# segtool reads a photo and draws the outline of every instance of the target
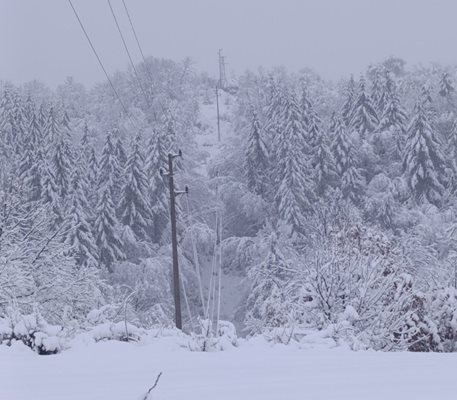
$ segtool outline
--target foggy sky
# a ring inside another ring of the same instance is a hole
[[[457,2],[453,0],[126,0],[144,51],[148,55],[180,60],[189,55],[194,60],[197,68],[209,72],[215,76],[217,71],[217,49],[222,48],[227,58],[229,71],[243,72],[247,68],[254,69],[261,65],[267,67],[283,65],[294,71],[309,66],[326,78],[335,79],[353,72],[358,73],[371,63],[392,55],[402,57],[410,64],[435,61],[445,64],[457,64],[456,40],[457,36]],[[0,80],[10,80],[16,83],[37,79],[54,86],[69,75],[88,85],[105,78],[79,27],[67,0],[0,0]],[[76,7],[109,73],[126,68],[128,61],[108,7],[106,0],[72,0]],[[140,62],[140,56],[130,30],[121,0],[112,0],[135,60]]]

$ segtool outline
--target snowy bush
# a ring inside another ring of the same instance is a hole
[[[63,349],[64,331],[62,327],[48,324],[36,308],[34,314],[26,315],[22,315],[16,310],[10,308],[6,317],[0,319],[0,344],[11,345],[12,341],[16,340],[21,341],[27,346],[41,355],[45,355],[54,354]]]
[[[200,319],[199,322],[201,330],[201,334],[192,333],[189,339],[188,344],[189,350],[194,351],[208,352],[217,351],[222,351],[227,350],[238,345],[236,330],[233,324],[228,321],[218,321],[216,328],[211,321]],[[213,332],[214,327],[217,331]]]
[[[121,322],[115,323],[107,323],[99,324],[89,331],[89,335],[97,342],[100,341],[113,340],[129,342],[130,341],[139,341],[141,337],[146,336],[146,331],[135,326],[129,323]]]

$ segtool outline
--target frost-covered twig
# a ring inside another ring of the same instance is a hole
[[[147,392],[142,400],[148,400],[149,395],[153,389],[157,386],[159,380],[162,374],[162,372],[160,372],[157,377],[154,384],[153,385]]]

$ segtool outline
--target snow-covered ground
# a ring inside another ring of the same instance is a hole
[[[58,355],[39,356],[21,344],[10,347],[0,346],[0,400],[136,400],[143,399],[145,392],[153,384],[158,373],[164,372],[157,386],[148,399],[162,399],[196,400],[209,399],[226,400],[243,399],[276,400],[281,399],[324,400],[390,400],[453,399],[456,395],[455,373],[457,365],[457,354],[353,352],[343,348],[330,348],[320,346],[300,349],[295,346],[271,345],[260,339],[242,342],[240,347],[221,352],[203,353],[190,351],[178,345],[175,337],[150,340],[146,343],[101,342],[96,344],[80,344]]]

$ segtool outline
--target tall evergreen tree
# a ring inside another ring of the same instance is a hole
[[[351,121],[354,109],[355,102],[357,97],[355,81],[352,74],[345,89],[345,98],[342,109],[341,114],[346,126],[349,126]]]
[[[73,167],[71,158],[69,156],[69,151],[70,145],[62,134],[59,135],[61,136],[55,139],[56,141],[53,147],[52,162],[53,172],[57,191],[60,197],[64,199],[68,196],[71,191],[71,183],[72,169]]]
[[[86,198],[82,181],[79,169],[75,169],[73,180],[73,189],[70,209],[66,226],[64,240],[67,245],[68,253],[75,259],[78,266],[89,267],[94,267],[98,266],[98,251],[95,239],[92,232],[89,215],[90,206]]]
[[[284,128],[279,134],[277,146],[277,172],[276,193],[275,198],[279,215],[282,220],[286,222],[294,234],[303,232],[305,214],[311,210],[311,204],[313,200],[313,192],[311,176],[311,167],[308,159],[305,158],[305,154],[309,154],[309,150],[304,154],[303,149],[309,149],[306,140],[306,133],[301,113],[295,97],[292,93],[287,96],[284,118]]]
[[[334,124],[334,137],[331,150],[334,156],[337,174],[339,175],[341,183],[341,190],[344,197],[350,199],[355,204],[359,204],[364,188],[363,179],[358,168],[355,151],[347,133],[347,131],[341,119],[335,117]]]
[[[269,169],[269,165],[268,152],[263,138],[259,120],[256,111],[252,109],[251,114],[251,127],[248,138],[247,145],[245,152],[245,172],[248,186],[253,193],[263,196],[265,196],[267,192],[267,185],[268,183],[267,176]]]
[[[153,223],[151,236],[154,242],[158,243],[167,224],[169,219],[168,196],[167,189],[163,180],[159,173],[160,168],[164,168],[167,164],[167,155],[163,140],[161,131],[157,130],[152,132],[147,148],[147,157],[145,162],[145,166],[149,185],[149,191],[150,207],[153,217]]]
[[[323,196],[328,190],[330,188],[335,186],[337,181],[337,176],[334,159],[327,142],[327,138],[322,131],[317,140],[317,144],[313,158],[314,174],[315,186],[318,197]]]
[[[112,190],[108,181],[101,189],[99,202],[97,208],[97,218],[95,223],[96,241],[98,248],[99,263],[109,271],[107,272],[112,272],[114,264],[116,261],[124,259],[125,256],[122,247],[122,243],[117,233],[118,223],[112,197]]]
[[[106,136],[105,143],[102,152],[98,168],[98,177],[99,187],[103,187],[107,185],[111,191],[111,199],[118,204],[118,201],[121,189],[121,182],[119,181],[122,171],[118,163],[118,159],[116,155],[116,149],[113,140],[113,135],[110,131]]]
[[[378,116],[383,114],[388,98],[386,84],[386,80],[380,69],[378,70],[375,75],[372,86],[371,91],[371,98],[377,114]]]
[[[147,197],[148,195],[147,191],[148,187],[147,177],[144,171],[144,159],[142,151],[142,142],[141,137],[138,133],[132,146],[131,154],[128,158],[125,170],[126,176],[126,181],[122,193],[120,208],[121,222],[130,227],[138,239],[146,239],[148,230],[151,225],[152,216]]]
[[[439,94],[448,101],[452,103],[453,96],[455,92],[455,89],[454,84],[450,75],[447,71],[442,76],[440,81],[439,88]]]
[[[370,97],[366,90],[365,80],[362,75],[359,82],[359,86],[358,95],[354,105],[350,126],[353,129],[358,132],[361,138],[365,138],[367,134],[374,132],[378,125],[378,119],[377,114]]]
[[[58,117],[56,112],[53,106],[51,106],[48,112],[48,113],[44,129],[44,136],[47,141],[48,142],[52,142],[58,139],[60,136],[61,129],[58,121]]]
[[[416,105],[415,110],[415,114],[408,128],[408,134],[404,151],[403,166],[405,177],[409,187],[416,201],[421,202],[425,200],[432,204],[440,206],[445,186],[445,164],[438,140],[429,120],[429,116],[425,108],[423,98]]]

